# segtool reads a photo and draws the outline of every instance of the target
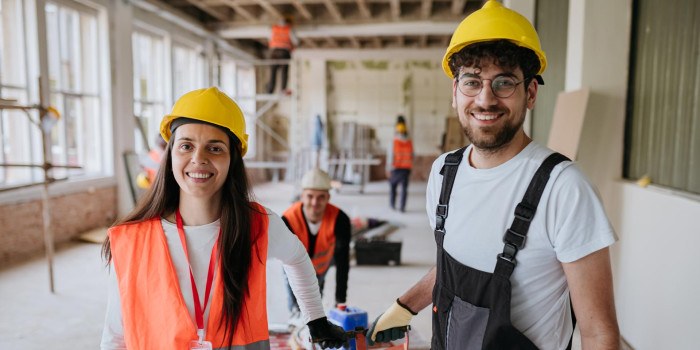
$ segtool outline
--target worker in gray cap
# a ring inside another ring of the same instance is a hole
[[[317,168],[313,168],[302,177],[301,185],[302,191],[300,201],[295,203],[283,213],[282,218],[292,232],[296,235],[306,248],[315,269],[320,289],[322,293],[325,276],[331,264],[336,264],[336,291],[335,298],[336,304],[344,304],[346,300],[349,265],[349,245],[351,234],[351,226],[349,216],[337,207],[329,203],[331,184],[330,176],[325,172]],[[287,283],[288,297],[288,306],[293,318],[299,312],[298,304]]]

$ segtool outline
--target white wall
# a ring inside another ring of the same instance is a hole
[[[442,72],[441,63],[444,49],[408,50],[299,50],[294,53],[295,68],[300,71],[297,115],[291,116],[290,145],[308,145],[313,129],[309,127],[316,114],[321,115],[323,121],[332,123],[337,135],[343,122],[352,121],[372,126],[375,130],[380,143],[379,147],[383,149],[393,137],[393,129],[397,115],[402,114],[407,118],[409,131],[412,135],[417,155],[436,155],[440,153],[438,148],[445,125],[445,118],[451,113],[451,80]],[[341,65],[327,65],[330,61],[339,62]]]
[[[700,289],[700,274],[695,270],[699,265],[694,247],[700,246],[700,229],[695,219],[700,213],[700,198],[663,190],[657,187],[640,188],[631,181],[622,179],[624,129],[628,80],[632,5],[630,0],[613,1],[601,0],[570,0],[566,85],[567,91],[590,86],[591,94],[577,160],[598,187],[612,223],[621,240],[611,248],[617,311],[622,337],[636,349],[685,349],[698,348],[693,336],[700,328],[700,323],[697,319],[700,309],[697,294]]]

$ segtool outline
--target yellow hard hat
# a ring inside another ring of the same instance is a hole
[[[140,173],[137,175],[136,182],[138,187],[145,189],[147,189],[151,187],[151,183],[150,181],[145,173]]]
[[[248,136],[245,132],[246,128],[244,116],[237,104],[229,97],[215,87],[192,91],[182,96],[174,105],[171,113],[165,116],[161,122],[160,128],[160,132],[166,142],[168,142],[171,136],[170,126],[174,120],[181,117],[203,121],[228,129],[231,133],[237,137],[240,143],[241,156],[245,155],[247,148],[247,144]]]
[[[450,43],[443,59],[443,69],[450,78],[454,78],[449,66],[449,58],[466,46],[472,44],[480,42],[504,39],[508,40],[519,46],[532,50],[538,56],[540,63],[539,75],[543,73],[547,65],[545,54],[542,50],[537,33],[532,25],[525,17],[514,11],[504,7],[501,3],[494,0],[490,0],[484,4],[482,8],[474,12],[462,21],[453,34]]]
[[[403,123],[397,123],[396,126],[396,131],[401,133],[405,133],[406,131],[406,125]]]

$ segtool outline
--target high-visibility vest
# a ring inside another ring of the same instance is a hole
[[[160,218],[155,218],[138,223],[120,225],[109,229],[113,265],[117,275],[121,304],[124,339],[128,349],[189,349],[189,341],[198,339],[196,327],[181,293],[191,292],[190,286],[180,286],[171,259]],[[245,296],[240,315],[234,328],[232,350],[266,350],[270,348],[266,304],[266,267],[268,235],[268,220],[267,215],[251,212],[251,232],[253,244],[251,260],[248,281],[248,292]],[[228,349],[228,339],[219,323],[223,313],[223,288],[220,265],[218,264],[210,300],[209,318],[205,319],[206,327],[205,340],[212,342],[214,349]],[[252,203],[260,212],[265,213],[265,209],[257,203]]]
[[[152,185],[155,180],[155,178],[157,174],[157,168],[146,167],[145,169],[147,173],[148,179]],[[160,164],[161,158],[162,153],[156,150],[152,150],[150,151],[149,152],[149,156],[155,163],[156,164]]]
[[[334,232],[336,220],[340,209],[330,204],[327,204],[316,239],[314,253],[311,259],[317,274],[323,274],[329,267],[334,254],[335,242],[335,234]],[[283,215],[289,224],[293,232],[303,244],[308,253],[309,250],[309,231],[303,213],[302,202],[297,202],[285,211]]]
[[[394,138],[393,157],[393,168],[412,169],[412,152],[413,154],[412,141],[410,140],[405,140]]]
[[[291,41],[290,36],[291,27],[288,25],[281,26],[276,24],[272,28],[271,39],[269,43],[269,48],[279,48],[286,49],[291,51],[293,49],[293,45]]]

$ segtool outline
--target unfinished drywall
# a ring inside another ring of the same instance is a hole
[[[110,187],[94,188],[84,191],[54,196],[50,200],[51,219],[54,241],[59,244],[68,240],[79,234],[95,228],[108,226],[114,221],[117,215],[117,190],[115,185]],[[42,213],[42,200],[34,199],[29,201],[0,205],[0,267],[41,253],[44,249],[44,239]]]

